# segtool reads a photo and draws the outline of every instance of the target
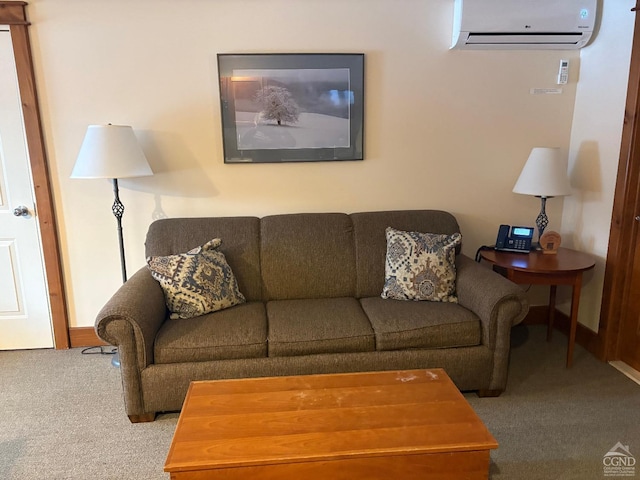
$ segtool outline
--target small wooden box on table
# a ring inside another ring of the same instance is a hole
[[[490,450],[499,446],[443,369],[419,370],[297,376],[193,382],[189,388],[164,468],[173,479],[266,480],[301,478],[312,480],[415,478],[428,479],[488,479]]]

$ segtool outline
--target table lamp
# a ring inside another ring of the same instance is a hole
[[[531,150],[530,155],[513,189],[514,193],[536,196],[541,199],[541,209],[536,221],[538,232],[538,240],[542,237],[544,230],[548,224],[548,218],[545,211],[546,200],[553,197],[571,195],[571,188],[567,173],[567,167],[561,156],[559,148],[541,147],[536,147]]]

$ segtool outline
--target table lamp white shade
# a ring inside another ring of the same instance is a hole
[[[154,175],[142,150],[131,126],[110,125],[89,125],[70,178],[108,178],[113,179]]]
[[[524,194],[549,198],[559,196],[571,195],[571,188],[568,177],[567,171],[567,167],[561,156],[559,148],[541,147],[533,148],[525,165],[513,189],[514,193]]]

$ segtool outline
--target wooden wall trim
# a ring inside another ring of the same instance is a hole
[[[640,90],[640,17],[636,13],[627,95],[615,192],[603,288],[603,295],[599,326],[599,335],[601,343],[598,350],[598,357],[604,360],[615,360],[617,355],[620,324],[623,314],[622,310],[629,292],[625,286],[631,274],[633,249],[629,248],[635,226],[634,222],[635,196],[640,175],[640,153],[637,148],[639,131],[638,116],[640,112],[639,94]]]
[[[5,25],[28,25],[25,13],[26,2],[18,1],[0,1],[0,24]]]
[[[588,352],[601,359],[598,354],[601,344],[601,340],[597,334],[578,322],[576,332],[576,343],[586,349]],[[523,322],[526,325],[547,325],[548,306],[532,306],[529,311]],[[554,320],[554,330],[557,330],[568,336],[570,328],[570,317],[562,312],[556,309]]]
[[[66,349],[70,347],[66,298],[62,273],[60,252],[54,204],[50,183],[50,178],[40,114],[28,29],[29,24],[26,17],[26,2],[12,1],[0,1],[0,24],[9,25],[14,51],[19,89],[21,98],[27,145],[29,155],[37,209],[37,217],[40,229],[54,335],[54,344],[56,349]]]
[[[93,327],[71,327],[69,330],[71,348],[97,346],[102,346],[109,345],[98,337]]]

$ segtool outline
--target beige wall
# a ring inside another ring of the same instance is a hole
[[[479,245],[493,243],[499,223],[532,224],[540,206],[536,198],[513,194],[511,190],[532,146],[558,146],[569,153],[579,52],[539,51],[450,51],[453,0],[219,0],[213,1],[191,0],[34,0],[29,6],[34,56],[59,221],[71,326],[88,326],[120,281],[116,226],[111,212],[112,190],[107,180],[71,180],[69,176],[88,123],[132,124],[156,173],[155,177],[121,181],[121,198],[127,209],[123,220],[129,273],[144,265],[143,240],[150,221],[161,216],[260,215],[307,211],[355,211],[404,208],[432,208],[453,211],[462,226],[465,254],[474,255]],[[301,164],[229,165],[223,164],[215,54],[246,52],[356,52],[365,54],[365,161]],[[554,87],[560,58],[572,61],[572,80],[559,95],[530,95],[530,88]],[[561,229],[563,200],[548,202],[552,229]]]
[[[596,332],[598,328],[606,258],[624,115],[635,14],[629,10],[637,3],[633,0],[605,0],[597,41],[581,50],[579,79],[572,128],[569,161],[569,172],[574,194],[565,199],[561,230],[564,245],[591,253],[596,257],[596,268],[585,275],[585,284],[580,303],[579,321]],[[565,302],[560,308],[568,313],[570,309],[570,292],[565,288],[560,294],[564,296]]]

